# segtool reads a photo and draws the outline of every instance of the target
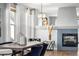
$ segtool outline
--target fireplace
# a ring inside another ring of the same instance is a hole
[[[77,47],[78,45],[78,34],[76,33],[63,33],[62,36],[62,46],[69,47]]]

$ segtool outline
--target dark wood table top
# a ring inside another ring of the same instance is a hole
[[[0,44],[0,49],[24,49],[31,48],[33,46],[38,45],[44,43],[42,42],[29,42],[25,45],[21,45],[14,43],[7,44],[1,45]]]

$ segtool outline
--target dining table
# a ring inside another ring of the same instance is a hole
[[[21,55],[20,53],[21,57],[24,53],[24,50],[32,47],[38,45],[43,44],[43,42],[39,42],[35,41],[36,42],[27,42],[27,44],[25,45],[21,45],[17,43],[12,43],[0,45],[0,49],[12,49],[13,53],[17,50],[21,51]]]

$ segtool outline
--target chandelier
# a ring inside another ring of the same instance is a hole
[[[37,15],[39,16],[37,17],[42,19],[46,17],[46,15],[43,11],[43,4],[41,2],[41,12]]]

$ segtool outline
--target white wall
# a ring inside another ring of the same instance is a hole
[[[31,22],[30,13],[30,9],[27,10],[27,14],[26,25],[26,36],[28,40],[31,36]]]
[[[5,42],[11,41],[9,35],[10,35],[9,30],[10,32],[9,27],[9,10],[8,6],[9,8],[9,4],[3,3],[1,5],[0,3],[1,13],[1,36],[0,43]]]
[[[75,20],[77,15],[76,10],[76,8],[74,7],[61,7],[60,9],[59,7],[58,13],[57,20],[56,18],[55,26],[74,26],[78,25],[76,20]]]
[[[36,22],[34,21],[37,21],[36,12],[36,10],[35,9],[31,9],[31,24],[30,22],[31,26],[31,38],[34,38],[35,36],[35,28]]]
[[[36,28],[35,34],[35,38],[41,38],[41,41],[48,41],[48,31],[45,27],[45,29],[43,28]]]
[[[19,17],[20,15],[20,32],[24,35],[26,35],[26,13],[27,9],[23,6],[20,6],[20,11],[19,9],[20,13]]]
[[[55,25],[56,16],[49,16],[49,20],[48,18],[49,25]]]
[[[5,5],[5,25],[6,31],[5,29],[6,33],[5,31],[6,37],[6,42],[9,42],[13,40],[10,38],[10,4],[9,3]]]
[[[5,11],[6,7],[5,9],[5,4],[0,4],[0,6],[1,12],[0,10],[1,16],[0,20],[1,22],[1,32],[0,43],[5,42],[6,36],[6,32],[5,28],[6,30],[5,21]]]
[[[16,16],[15,25],[14,38],[15,38],[14,42],[18,42],[19,40],[18,41],[19,37],[20,27],[20,10],[19,12],[20,8],[20,5],[17,5],[16,8]]]

